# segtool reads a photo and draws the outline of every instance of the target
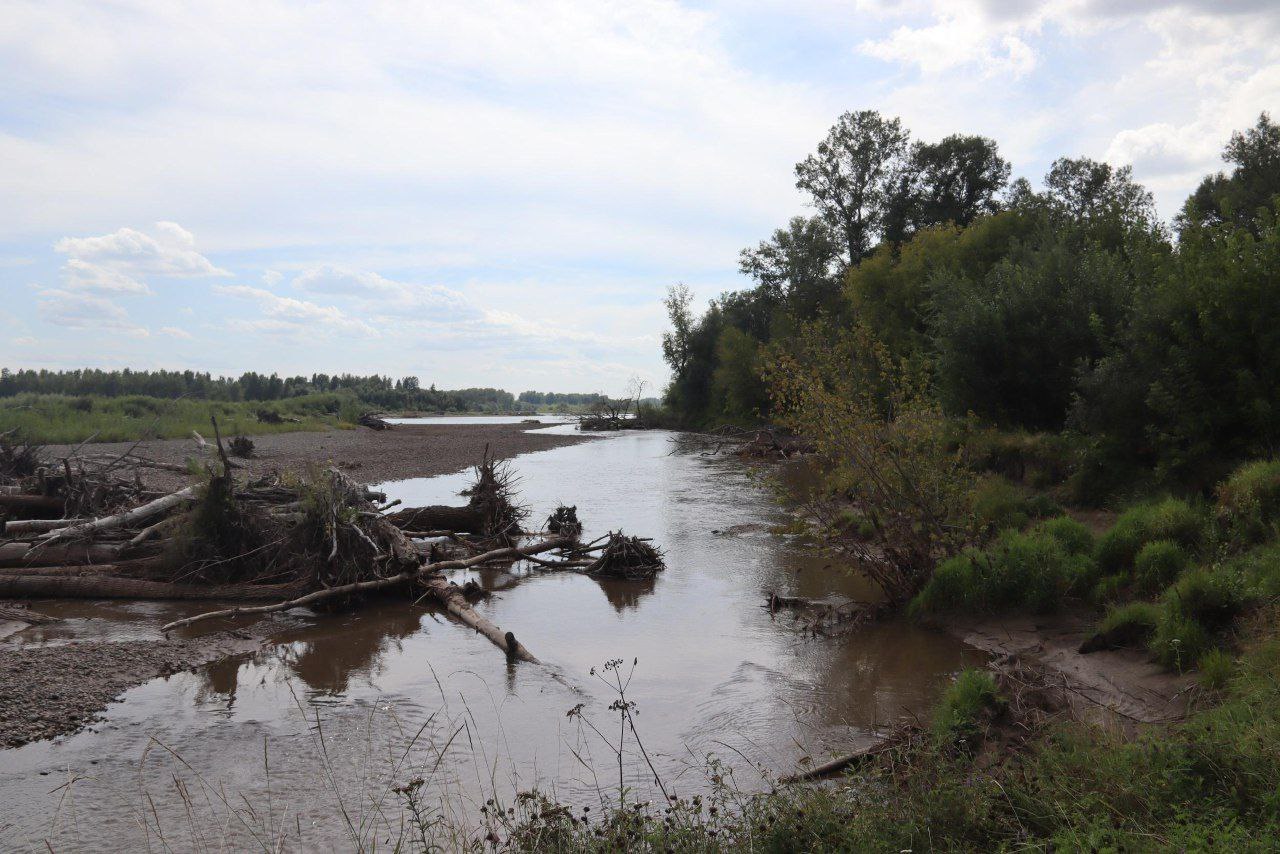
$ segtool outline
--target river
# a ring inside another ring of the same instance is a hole
[[[803,756],[819,761],[872,740],[877,727],[929,707],[950,674],[979,656],[947,636],[893,620],[838,638],[806,637],[762,607],[768,594],[867,596],[859,581],[769,530],[787,519],[748,468],[733,458],[703,456],[676,443],[677,434],[646,430],[517,457],[520,496],[539,522],[560,502],[576,505],[588,538],[614,528],[651,538],[666,551],[667,568],[651,583],[599,582],[574,573],[482,572],[471,575],[496,593],[477,608],[520,639],[546,665],[510,664],[489,642],[424,605],[385,601],[352,614],[320,617],[300,610],[276,618],[275,645],[259,653],[158,679],[128,691],[90,730],[0,753],[0,849],[117,851],[267,848],[346,850],[395,838],[402,814],[390,787],[420,777],[431,814],[459,824],[473,824],[486,800],[534,789],[579,806],[601,804],[618,793],[618,754],[587,723],[617,742],[615,694],[590,672],[615,659],[631,677],[626,697],[637,704],[636,729],[665,789],[686,795],[707,789],[713,764],[746,789],[765,787],[770,775],[794,771]],[[204,609],[186,604],[61,603],[65,623],[24,632],[26,643],[58,643],[72,637],[147,638],[171,617]],[[468,474],[385,483],[380,488],[407,505],[455,502]],[[634,797],[652,797],[655,776],[628,733],[621,772]]]

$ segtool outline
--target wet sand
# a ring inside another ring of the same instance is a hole
[[[255,457],[238,461],[252,476],[276,470],[302,473],[311,465],[336,465],[356,480],[370,484],[401,479],[449,474],[479,463],[487,445],[492,455],[502,458],[593,440],[591,435],[561,435],[527,432],[538,427],[526,424],[424,425],[399,425],[381,432],[365,428],[250,436],[255,444]],[[214,460],[217,452],[209,448],[202,454],[193,439],[148,441],[137,445],[134,454],[159,462],[182,465],[190,458]],[[144,468],[141,473],[145,481],[161,490],[179,489],[188,482],[184,474]],[[133,443],[98,443],[86,447],[81,453],[120,455],[131,449]],[[75,445],[47,446],[46,455],[55,458],[73,452]]]

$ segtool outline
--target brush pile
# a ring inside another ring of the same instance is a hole
[[[482,567],[507,568],[522,560],[541,569],[565,569],[609,579],[647,579],[663,567],[661,552],[646,540],[613,533],[583,546],[575,508],[559,508],[542,534],[530,534],[520,527],[529,510],[515,500],[516,478],[507,464],[484,455],[464,506],[412,508],[387,514],[386,496],[354,482],[335,468],[315,470],[303,479],[269,475],[245,484],[238,481],[215,422],[214,433],[221,466],[206,464],[194,484],[171,494],[148,493],[136,473],[132,483],[113,474],[124,457],[101,464],[67,458],[59,466],[44,463],[37,448],[0,444],[0,496],[45,501],[18,506],[28,517],[7,521],[0,547],[0,597],[46,597],[268,601],[275,604],[234,607],[176,621],[167,630],[213,618],[280,611],[301,606],[323,609],[353,607],[375,592],[389,592],[432,600],[516,658],[536,661],[524,646],[471,609],[477,591],[448,582],[444,571]],[[554,551],[554,560],[534,557]]]
[[[702,455],[713,456],[723,452],[746,459],[771,460],[781,460],[812,453],[815,447],[811,441],[771,428],[746,429],[726,424],[712,431],[680,438],[682,442],[694,442],[703,446]]]

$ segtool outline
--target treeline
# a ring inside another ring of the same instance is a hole
[[[252,401],[256,402],[283,401],[314,394],[347,391],[368,405],[387,409],[441,412],[500,412],[518,410],[515,395],[501,389],[483,388],[441,390],[432,385],[424,389],[415,375],[405,377],[315,374],[283,377],[276,374],[245,373],[237,377],[217,377],[208,373],[192,371],[152,371],[83,369],[64,371],[34,370],[12,370],[4,368],[0,370],[0,399],[25,394],[52,394],[72,397],[91,396],[108,397],[141,396],[165,399],[191,398],[224,402]]]
[[[564,393],[525,391],[519,394],[517,401],[535,406],[553,406],[557,405],[574,406],[582,406],[608,401],[608,396],[597,393]]]
[[[771,419],[795,388],[794,366],[807,364],[815,384],[870,396],[888,413],[909,385],[937,403],[951,419],[970,418],[1001,430],[1065,432],[1085,447],[1084,469],[1120,482],[1137,466],[1192,487],[1213,484],[1239,459],[1275,452],[1280,435],[1280,230],[1280,128],[1264,113],[1254,126],[1233,135],[1223,152],[1228,170],[1205,178],[1168,229],[1157,220],[1150,193],[1134,181],[1131,171],[1084,158],[1056,160],[1037,193],[1025,179],[1009,182],[1010,168],[990,138],[955,135],[936,143],[913,143],[899,121],[864,111],[843,115],[815,152],[795,167],[797,187],[808,194],[816,215],[795,218],[768,239],[741,253],[741,270],[755,285],[713,300],[702,317],[694,317],[688,289],[675,287],[666,301],[673,325],[662,346],[674,375],[665,402],[690,424]]]

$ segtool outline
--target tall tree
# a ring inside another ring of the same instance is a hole
[[[1280,127],[1264,112],[1253,127],[1233,134],[1222,155],[1225,161],[1236,166],[1230,176],[1220,173],[1206,177],[1185,204],[1178,218],[1179,229],[1183,231],[1193,227],[1209,227],[1226,222],[1233,222],[1251,229],[1255,235],[1260,234],[1258,215],[1259,210],[1268,208],[1280,192]]]
[[[986,137],[954,134],[936,143],[917,143],[912,147],[908,165],[901,179],[886,226],[886,239],[898,245],[919,229],[950,223],[965,227],[980,216],[994,213],[1001,208],[997,196],[1007,184],[1011,172],[1010,164],[999,155],[997,142]]]
[[[900,184],[908,149],[909,134],[897,118],[887,119],[874,110],[843,113],[814,153],[795,166],[796,187],[810,194],[819,213],[837,232],[845,246],[847,265],[852,266],[871,251],[882,232],[891,201]]]
[[[840,248],[825,220],[820,217],[793,217],[786,228],[775,230],[771,238],[741,252],[739,268],[741,273],[753,279],[772,303],[785,305],[799,318],[813,317],[821,308],[830,306],[838,300],[840,292],[839,262]]]
[[[1073,220],[1081,222],[1107,219],[1126,225],[1134,225],[1151,220],[1154,213],[1154,203],[1151,193],[1133,180],[1131,166],[1117,167],[1087,158],[1062,158],[1055,161],[1045,179],[1045,196],[1051,208]]]

